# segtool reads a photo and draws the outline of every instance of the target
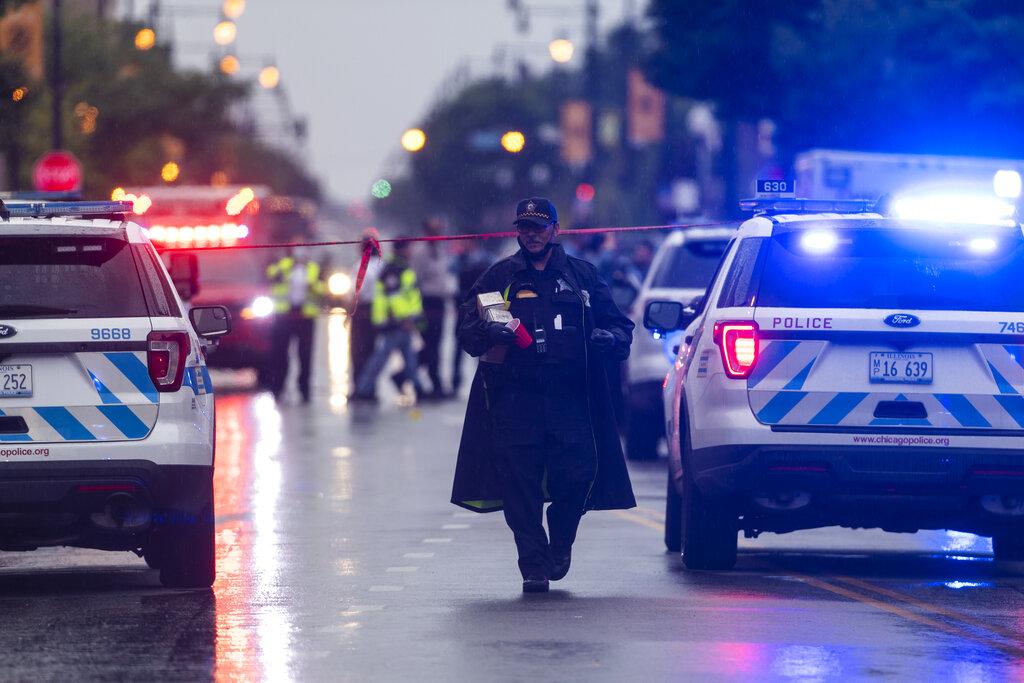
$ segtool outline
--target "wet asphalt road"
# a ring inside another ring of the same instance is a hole
[[[500,515],[475,515],[447,503],[462,415],[461,401],[410,409],[388,395],[380,408],[354,411],[344,403],[343,337],[340,319],[332,319],[324,336],[334,360],[321,373],[313,406],[276,405],[269,395],[238,392],[218,396],[217,513],[219,578],[212,592],[161,589],[155,572],[131,554],[59,549],[0,554],[0,679],[50,679],[395,680],[758,680],[897,679],[974,681],[1024,679],[1024,566],[994,564],[986,538],[943,532],[900,535],[830,529],[743,541],[735,572],[686,572],[662,544],[664,463],[632,467],[639,507],[632,511],[591,513],[584,519],[571,573],[547,595],[522,596],[511,537]]]

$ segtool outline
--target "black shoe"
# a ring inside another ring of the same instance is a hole
[[[543,593],[549,591],[549,583],[548,579],[542,576],[531,576],[523,579],[523,587],[522,589],[524,593]]]
[[[566,576],[569,570],[571,562],[571,548],[563,551],[552,546],[551,553],[553,564],[553,570],[549,578],[555,581],[560,580]]]
[[[399,393],[403,392],[406,379],[404,370],[395,373],[390,376],[392,382],[396,388]]]

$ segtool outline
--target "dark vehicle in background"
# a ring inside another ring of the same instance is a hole
[[[654,300],[668,300],[688,302],[703,295],[715,272],[728,243],[735,235],[735,229],[727,227],[695,228],[673,231],[660,246],[639,293],[633,303],[630,315],[636,326],[633,346],[626,367],[623,385],[626,402],[626,418],[624,427],[627,457],[632,460],[657,459],[660,441],[665,437],[665,419],[662,404],[662,390],[666,375],[671,368],[682,334],[678,331],[659,338],[643,328],[643,313],[648,302]]]

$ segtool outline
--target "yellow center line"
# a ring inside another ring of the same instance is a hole
[[[1021,641],[1024,634],[1014,630],[990,623],[959,611],[950,609],[922,600],[901,592],[895,591],[851,577],[843,576],[836,576],[832,579],[896,600],[912,605],[921,609],[930,611],[945,617],[988,630],[1013,641]]]
[[[808,575],[790,572],[787,576],[824,591],[832,593],[916,623],[922,624],[954,636],[971,640],[1014,656],[1024,655],[1024,646],[1008,644],[994,638],[981,635],[962,627],[934,619],[903,608]],[[866,582],[843,576],[831,576],[833,580],[843,582],[914,606],[925,611],[973,626],[981,627],[1015,642],[1020,640],[1020,635],[1004,628],[988,624],[965,614],[882,588]],[[655,522],[642,514],[658,513],[650,508],[637,508],[638,512],[623,510],[613,510],[615,515],[625,520],[664,532],[664,524]]]

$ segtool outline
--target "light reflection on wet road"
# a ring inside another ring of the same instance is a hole
[[[268,395],[223,392],[218,398],[217,520],[219,576],[213,591],[171,591],[160,587],[155,573],[134,555],[61,550],[0,554],[0,655],[4,679],[90,678],[260,680],[597,680],[740,679],[808,681],[875,677],[974,681],[1024,679],[1024,568],[992,562],[987,540],[948,531],[906,535],[828,530],[744,540],[736,572],[689,573],[661,546],[664,464],[632,467],[640,508],[624,513],[593,513],[586,516],[569,577],[547,596],[521,596],[511,540],[500,516],[467,513],[447,504],[462,405],[449,404],[412,410],[395,406],[391,396],[380,409],[353,410],[343,399],[345,364],[339,363],[321,375],[313,406],[276,405]],[[325,346],[338,350],[341,325],[330,322]]]

